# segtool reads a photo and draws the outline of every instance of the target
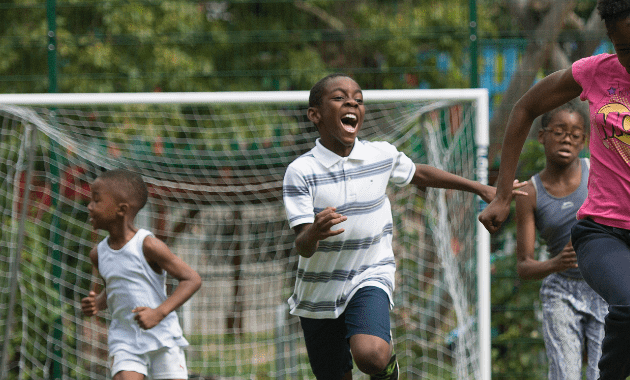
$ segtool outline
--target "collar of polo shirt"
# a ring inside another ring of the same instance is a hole
[[[369,151],[362,142],[357,139],[355,141],[353,149],[348,157],[342,157],[324,147],[321,143],[319,137],[316,141],[316,146],[313,152],[314,157],[323,165],[327,168],[329,168],[341,161],[345,159],[350,160],[356,160],[361,161],[365,160],[369,158]]]

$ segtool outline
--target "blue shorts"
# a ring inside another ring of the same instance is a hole
[[[316,319],[300,317],[301,324],[304,334],[309,361],[316,378],[330,380],[340,379],[353,368],[353,362],[349,342],[350,337],[357,334],[365,334],[379,337],[389,343],[391,339],[389,311],[390,303],[386,292],[377,287],[369,286],[358,290],[348,302],[345,310],[337,319]]]

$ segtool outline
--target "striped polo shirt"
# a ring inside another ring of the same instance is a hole
[[[356,140],[352,151],[348,157],[341,157],[322,146],[318,138],[314,148],[298,158],[289,165],[284,178],[283,189],[284,203],[290,227],[313,222],[315,215],[328,207],[336,207],[338,213],[347,216],[347,220],[332,229],[344,228],[344,232],[319,242],[318,250],[309,258],[299,257],[295,291],[288,301],[291,314],[310,318],[335,318],[342,314],[348,301],[358,289],[367,286],[377,286],[387,293],[393,308],[395,261],[392,248],[393,223],[390,203],[385,191],[389,181],[400,186],[409,184],[415,172],[415,164],[403,153],[387,142],[371,142]]]

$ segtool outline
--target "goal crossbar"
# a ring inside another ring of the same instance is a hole
[[[158,92],[132,93],[51,93],[29,94],[0,94],[0,104],[29,105],[80,105],[115,104],[189,104],[230,103],[259,103],[263,101],[267,103],[303,103],[308,101],[309,91],[279,91],[275,92],[255,91],[231,92],[174,92],[170,93]],[[479,89],[452,89],[430,90],[415,89],[405,90],[363,90],[365,99],[383,101],[434,100],[473,100],[479,102],[479,108],[488,103],[488,89],[477,88]]]

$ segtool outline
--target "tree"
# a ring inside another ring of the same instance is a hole
[[[468,0],[449,0],[440,2],[410,1],[341,1],[337,0],[287,1],[218,1],[190,2],[181,0],[143,1],[91,1],[57,0],[56,9],[57,66],[60,92],[193,91],[308,89],[317,80],[331,71],[343,71],[355,76],[363,88],[415,88],[421,81],[432,87],[467,87]],[[48,29],[45,5],[12,0],[3,4],[4,11],[0,13],[0,52],[4,54],[0,69],[0,92],[47,92],[48,69],[46,59],[48,48]],[[438,53],[447,53],[452,63],[448,69],[440,71],[436,67]],[[492,23],[484,19],[479,26],[492,34]]]
[[[595,1],[562,0],[544,1],[527,0],[507,2],[508,10],[516,24],[520,26],[528,42],[522,61],[515,72],[505,93],[490,122],[490,134],[493,138],[489,153],[490,163],[495,162],[494,158],[498,154],[504,134],[504,130],[510,111],[519,98],[531,87],[535,79],[541,72],[545,74],[569,67],[574,60],[591,55],[605,37],[605,28],[594,5]]]

